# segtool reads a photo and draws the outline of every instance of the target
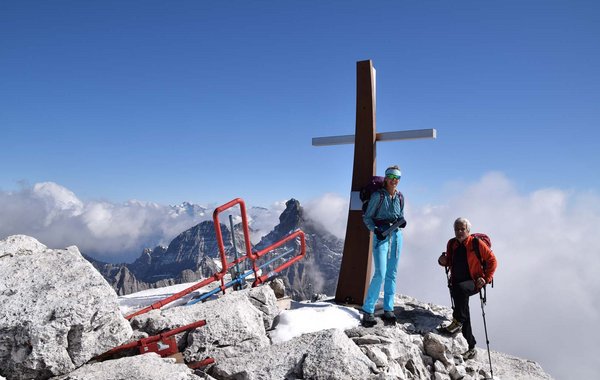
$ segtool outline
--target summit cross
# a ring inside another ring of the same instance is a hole
[[[367,184],[376,173],[376,142],[428,138],[436,138],[436,129],[430,129],[412,130],[382,133],[376,133],[375,113],[376,107],[376,90],[375,71],[371,60],[357,62],[356,131],[355,135],[334,136],[312,138],[312,146],[319,146],[349,144],[354,143],[354,161],[349,212],[342,259],[335,297],[337,303],[357,304],[362,305],[368,288],[372,265],[372,235],[363,223],[362,216],[362,203],[359,197],[360,189]]]

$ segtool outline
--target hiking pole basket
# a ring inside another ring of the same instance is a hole
[[[480,299],[481,303],[482,313],[483,318],[485,335],[486,339],[487,350],[488,354],[488,358],[490,366],[490,372],[491,378],[492,380],[494,379],[493,374],[493,370],[491,361],[491,357],[489,345],[489,340],[487,331],[487,327],[485,315],[484,306],[486,304],[487,300],[486,287],[484,286],[483,288],[479,290]]]

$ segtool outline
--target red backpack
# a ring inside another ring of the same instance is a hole
[[[482,241],[487,247],[491,249],[492,245],[491,240],[487,234],[483,233],[473,233],[470,235],[474,238],[472,239],[473,243],[473,249],[485,273],[486,269],[486,263],[482,260],[479,246],[478,241]],[[491,284],[493,288],[493,278]]]

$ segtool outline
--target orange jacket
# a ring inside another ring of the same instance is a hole
[[[473,280],[482,277],[486,280],[486,283],[491,283],[495,271],[497,266],[497,260],[492,250],[484,243],[479,238],[479,250],[481,257],[481,263],[479,260],[473,248],[473,236],[469,235],[464,242],[467,252],[467,260],[470,274]],[[451,268],[452,266],[453,255],[460,244],[456,238],[453,238],[448,241],[446,250],[447,254],[447,261],[446,266]],[[485,263],[486,269],[485,274],[483,271],[482,264]]]

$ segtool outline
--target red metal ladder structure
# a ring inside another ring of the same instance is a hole
[[[251,247],[245,203],[240,197],[216,208],[213,213],[213,220],[221,263],[221,270],[209,277],[179,292],[154,303],[125,317],[128,320],[152,310],[160,308],[216,281],[222,281],[220,286],[187,303],[187,306],[205,300],[221,291],[225,294],[226,289],[242,282],[247,277],[254,274],[253,287],[261,285],[278,273],[305,257],[306,251],[305,233],[300,230],[294,231],[280,240],[257,252],[253,252]],[[179,353],[174,335],[207,325],[205,319],[170,330],[157,335],[124,344],[114,348],[95,358],[95,360],[105,360],[123,353],[137,348],[139,354],[154,352],[164,357],[170,356]],[[246,254],[228,263],[218,214],[239,204],[241,214]],[[258,260],[264,257],[268,253],[296,239],[300,239],[300,250],[298,254],[290,258],[264,274],[263,269],[286,256],[294,250],[287,251],[266,262],[259,265]],[[250,259],[252,268],[226,284],[224,278],[228,270],[244,261]],[[186,364],[191,368],[199,368],[215,362],[212,358],[207,358],[201,361]]]

